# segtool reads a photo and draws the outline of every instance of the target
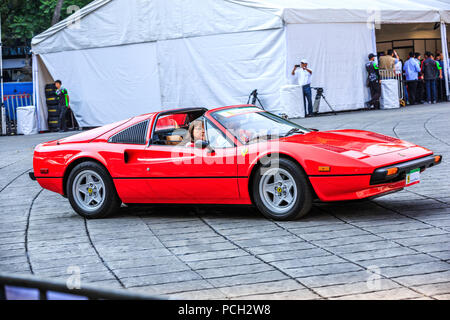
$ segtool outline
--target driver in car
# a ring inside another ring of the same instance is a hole
[[[202,120],[194,120],[190,125],[188,130],[190,139],[190,142],[186,144],[186,147],[195,147],[195,142],[200,140],[201,141],[206,141],[205,131],[204,124]]]

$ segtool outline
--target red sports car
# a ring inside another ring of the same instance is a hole
[[[408,142],[373,132],[354,130],[319,131],[305,128],[254,106],[244,105],[212,109],[194,108],[165,111],[143,115],[88,131],[67,138],[37,145],[34,155],[34,172],[29,175],[43,187],[67,197],[75,211],[85,218],[103,218],[114,212],[123,204],[239,204],[254,205],[268,218],[280,220],[295,219],[306,215],[315,199],[325,202],[362,199],[384,195],[420,182],[420,175],[426,169],[441,163],[442,157],[427,149]]]

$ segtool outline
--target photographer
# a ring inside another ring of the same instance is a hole
[[[292,72],[292,76],[294,76],[298,84],[298,85],[302,86],[303,90],[303,96],[305,108],[305,117],[309,117],[313,115],[312,96],[311,90],[311,86],[312,70],[308,67],[308,63],[306,59],[303,59],[300,65],[295,65],[295,66]],[[308,105],[306,108],[306,100],[307,100]]]

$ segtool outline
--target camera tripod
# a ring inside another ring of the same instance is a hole
[[[256,102],[259,102],[260,105],[263,110],[265,110],[259,98],[258,97],[258,92],[256,88],[249,96],[247,103],[248,104],[250,104],[250,100],[252,100],[252,105],[256,105]]]
[[[317,88],[313,87],[311,88],[317,91],[317,92],[314,103],[313,110],[316,110],[314,111],[318,112],[320,106],[321,98],[324,100],[330,109],[335,115],[337,114],[335,110],[332,107],[326,98],[323,92],[324,92],[324,89],[322,88]]]

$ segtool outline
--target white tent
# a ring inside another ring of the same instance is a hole
[[[290,71],[300,58],[307,58],[313,71],[313,86],[324,87],[328,99],[338,111],[361,108],[368,97],[364,66],[368,53],[376,51],[373,24],[381,23],[443,22],[443,28],[450,20],[449,5],[442,0],[430,0],[426,6],[415,0],[379,1],[344,0],[340,1],[272,0],[96,0],[70,17],[34,38],[32,43],[35,65],[35,80],[40,130],[46,130],[45,83],[60,79],[69,91],[72,107],[81,126],[86,127],[101,125],[130,116],[168,108],[197,106],[210,107],[246,103],[249,93],[257,88],[264,106],[274,112],[283,112],[283,107],[280,103],[279,88],[290,81]],[[328,111],[325,104],[320,111]],[[290,116],[299,115],[290,111]]]

